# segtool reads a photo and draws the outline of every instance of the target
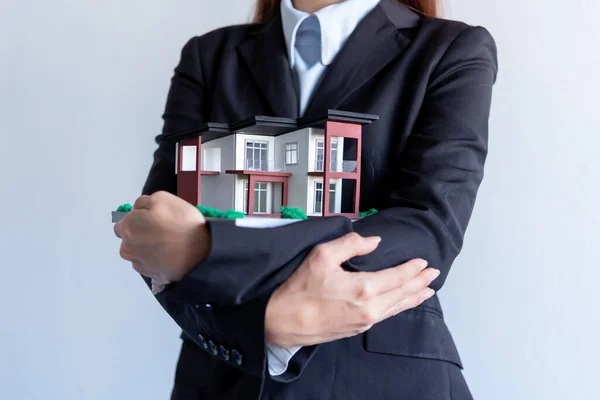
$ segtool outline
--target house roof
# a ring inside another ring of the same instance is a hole
[[[308,118],[294,119],[277,117],[261,116],[257,116],[243,120],[228,124],[224,123],[215,123],[211,122],[202,124],[195,128],[179,132],[166,133],[158,136],[157,140],[159,144],[168,143],[175,143],[196,137],[201,136],[203,142],[206,142],[234,134],[239,133],[252,134],[270,136],[277,136],[302,129],[312,127],[323,128],[326,121],[332,121],[359,124],[362,125],[370,124],[380,118],[376,115],[334,110],[328,110],[327,113],[316,118]]]

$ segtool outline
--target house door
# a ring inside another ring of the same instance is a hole
[[[253,183],[252,194],[251,214],[272,214],[273,212],[272,200],[273,196],[272,184],[268,182],[257,181]],[[249,185],[248,180],[244,180],[244,213],[248,214],[248,207]]]

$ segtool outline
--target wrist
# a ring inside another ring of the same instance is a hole
[[[265,338],[267,343],[274,346],[282,347],[280,341],[279,342],[278,326],[277,322],[279,321],[279,314],[278,309],[280,305],[280,296],[278,295],[279,289],[270,297],[265,313]]]
[[[192,264],[191,269],[200,264],[208,258],[211,248],[211,235],[209,230],[205,221],[201,221],[203,222],[199,222],[195,229],[193,234],[192,247]]]
[[[168,280],[172,283],[176,283],[180,281],[190,272],[209,257],[211,246],[211,238],[210,233],[204,222],[202,222],[195,225],[189,234],[185,235],[187,244],[181,253],[183,254],[183,258],[179,264],[180,266],[176,271],[176,276],[172,277]]]

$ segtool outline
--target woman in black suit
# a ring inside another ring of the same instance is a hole
[[[445,323],[437,295],[461,247],[481,180],[487,151],[488,118],[497,69],[496,46],[486,29],[438,18],[435,0],[358,0],[258,0],[256,23],[224,28],[190,40],[185,46],[173,78],[164,116],[164,133],[188,130],[206,122],[232,122],[259,115],[315,119],[332,109],[375,114],[381,119],[363,129],[361,209],[377,208],[381,212],[352,224],[343,217],[315,219],[279,228],[261,230],[242,228],[223,222],[206,223],[194,207],[167,193],[176,193],[174,145],[161,142],[142,195],[129,215],[114,228],[122,243],[121,253],[143,275],[154,280],[158,300],[185,332],[172,399],[471,399],[461,372],[462,364]]]

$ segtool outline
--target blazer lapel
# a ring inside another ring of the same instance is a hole
[[[336,109],[355,91],[401,54],[410,42],[406,37],[399,33],[398,29],[413,27],[419,23],[420,16],[416,13],[394,0],[382,0],[380,4],[359,24],[332,63],[328,67],[307,108],[305,115],[309,117],[323,113],[330,109]]]
[[[262,30],[258,32],[247,41],[238,46],[238,50],[250,70],[253,77],[273,111],[273,116],[293,118],[298,118],[298,101],[290,67],[280,17],[278,16],[265,25]]]

